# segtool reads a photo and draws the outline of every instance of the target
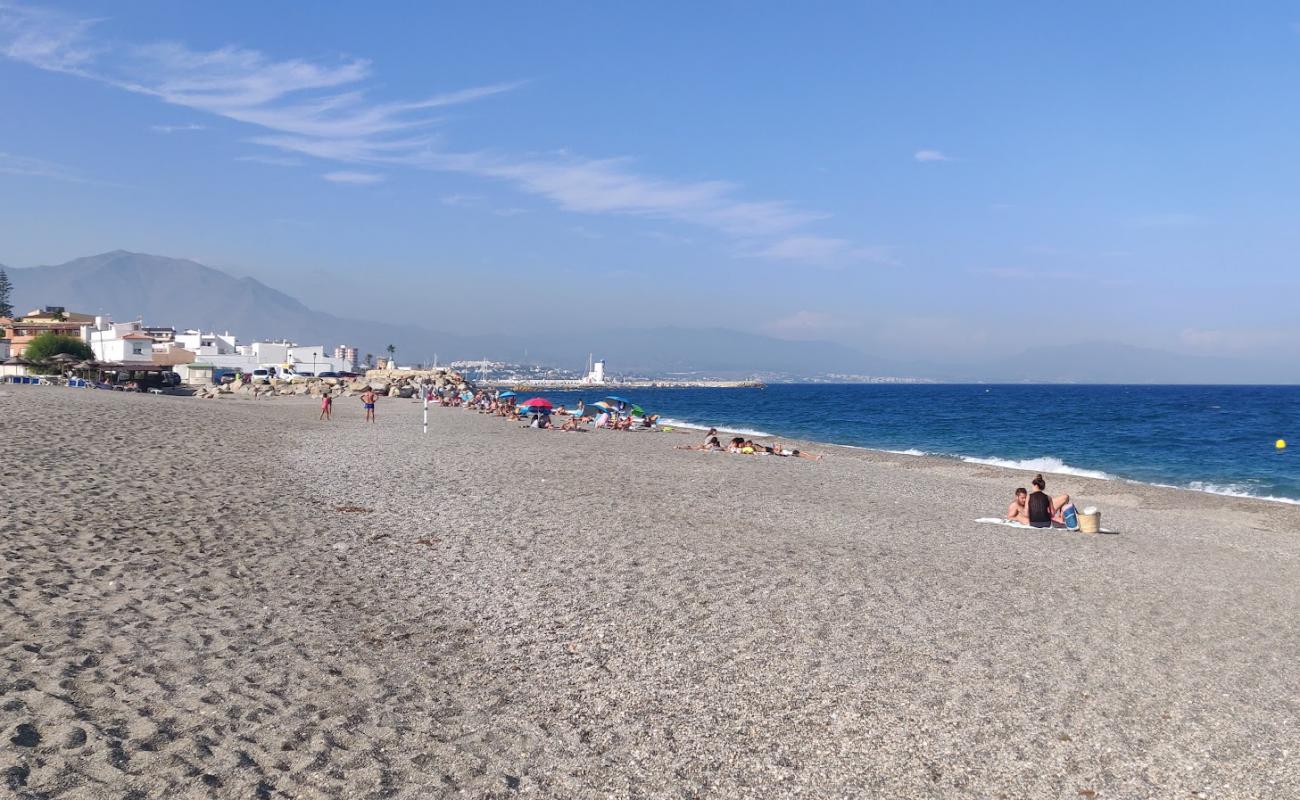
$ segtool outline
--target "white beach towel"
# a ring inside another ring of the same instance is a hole
[[[1065,527],[1038,528],[1020,523],[1015,522],[1011,522],[1003,518],[991,517],[993,518],[979,518],[974,521],[977,523],[998,525],[1020,529],[1029,530],[1053,530],[1068,531]],[[1099,533],[1105,533],[1112,534],[1117,532],[1109,529],[1102,528]]]

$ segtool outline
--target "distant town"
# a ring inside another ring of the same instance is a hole
[[[585,370],[483,359],[400,363],[391,344],[382,354],[365,353],[348,344],[302,344],[286,339],[243,341],[234,332],[147,325],[143,320],[116,322],[109,316],[82,313],[59,306],[48,306],[11,317],[0,317],[0,377],[21,377],[43,370],[25,357],[29,343],[45,334],[77,339],[89,346],[94,358],[78,365],[82,371],[94,370],[101,379],[181,385],[209,385],[229,376],[249,376],[273,379],[354,376],[371,369],[399,370],[444,367],[459,372],[476,383],[488,386],[526,386],[539,389],[591,386],[730,387],[789,382],[858,383],[922,383],[923,379],[831,373],[812,377],[767,372],[742,381],[695,371],[666,374],[609,373],[605,361],[589,357]]]

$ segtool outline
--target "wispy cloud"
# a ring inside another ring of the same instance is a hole
[[[47,178],[71,182],[86,182],[76,172],[69,167],[50,161],[34,158],[20,156],[0,151],[0,174],[4,174]]]
[[[478,195],[468,194],[453,194],[440,197],[439,202],[444,205],[455,207],[472,207],[481,205],[485,202],[484,198]]]
[[[189,123],[178,125],[154,125],[150,126],[150,130],[158,133],[169,134],[179,132],[189,132],[206,130],[207,126],[195,123]]]
[[[747,254],[762,258],[826,266],[833,266],[854,263],[869,263],[885,266],[898,266],[900,262],[893,247],[881,246],[863,247],[841,238],[805,235],[782,238]]]
[[[290,156],[259,154],[254,154],[234,157],[236,161],[286,167],[300,166],[304,162],[299,158]]]
[[[674,221],[711,229],[739,239],[778,239],[826,216],[781,202],[743,199],[739,185],[723,180],[672,180],[648,174],[629,158],[585,158],[565,153],[518,155],[481,151],[451,152],[431,133],[439,110],[516,90],[526,82],[504,82],[460,89],[409,100],[375,100],[368,91],[374,68],[367,59],[343,57],[328,60],[276,59],[255,50],[233,46],[204,51],[173,42],[142,44],[95,40],[94,21],[0,2],[0,53],[36,67],[75,74],[180,107],[212,114],[261,129],[250,142],[297,156],[307,156],[355,167],[410,168],[461,173],[503,183],[523,193],[545,198],[565,210],[589,214],[616,214]],[[768,246],[776,252],[795,246],[778,240]],[[805,236],[805,248],[829,247],[811,243],[820,237]],[[853,244],[829,246],[851,253]]]
[[[321,175],[325,180],[336,183],[359,185],[371,185],[383,182],[386,177],[380,174],[355,171],[336,171]]]
[[[915,152],[913,157],[916,161],[924,163],[933,162],[943,162],[954,161],[955,159],[939,150],[933,149],[922,149]]]

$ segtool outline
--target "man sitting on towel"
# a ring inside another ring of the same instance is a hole
[[[1028,492],[1024,487],[1015,489],[1015,496],[1013,501],[1009,504],[1006,515],[1007,522],[1022,524],[1027,526],[1031,524],[1028,509]]]

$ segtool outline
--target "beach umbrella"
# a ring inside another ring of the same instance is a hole
[[[621,404],[631,404],[631,401],[625,398],[620,397],[616,396],[607,396],[604,400],[611,401]]]
[[[517,405],[521,409],[528,409],[530,410],[537,409],[539,413],[544,408],[545,413],[549,413],[553,406],[551,402],[541,397],[535,397]]]
[[[631,414],[634,416],[645,416],[646,414],[644,409],[638,405],[631,405]]]
[[[503,399],[516,397],[518,395],[512,391],[505,391],[497,395],[498,399]]]
[[[599,401],[585,406],[588,411],[594,409],[599,413],[616,413],[616,409],[609,404],[603,401]]]

